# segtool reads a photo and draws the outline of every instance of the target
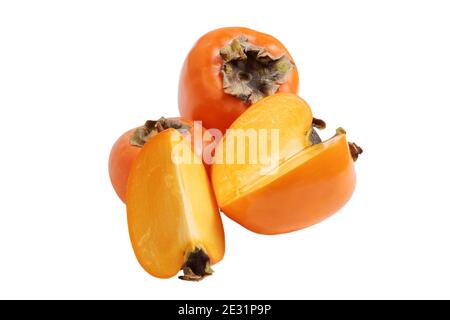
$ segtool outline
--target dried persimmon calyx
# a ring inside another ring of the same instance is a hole
[[[197,247],[193,250],[188,252],[186,256],[185,261],[181,270],[183,271],[183,275],[178,278],[182,280],[193,281],[199,281],[213,274],[213,270],[212,270],[209,256],[203,248]]]
[[[257,46],[249,42],[246,37],[240,36],[229,43],[220,50],[220,54],[224,62],[222,68],[224,92],[233,96],[244,102],[252,104],[267,96],[275,94],[279,88],[288,78],[295,65],[285,54],[275,57],[263,47]]]
[[[147,120],[144,126],[137,128],[134,133],[130,139],[130,144],[134,146],[141,147],[152,137],[161,132],[170,128],[175,129],[181,133],[190,129],[190,126],[183,123],[178,119],[167,119],[162,117],[158,120]]]

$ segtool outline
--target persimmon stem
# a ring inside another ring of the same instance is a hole
[[[265,48],[250,43],[247,38],[240,36],[224,47],[220,50],[220,54],[224,62],[222,68],[224,92],[233,96],[246,103],[252,104],[267,96],[271,95],[277,92],[279,88],[288,78],[294,67],[294,63],[285,55],[277,57],[272,56]]]
[[[210,259],[204,249],[197,247],[186,255],[186,259],[184,264],[182,267],[183,275],[178,277],[179,279],[189,281],[199,281],[210,275],[212,275],[213,271],[210,265]]]

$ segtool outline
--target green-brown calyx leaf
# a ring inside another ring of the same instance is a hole
[[[149,120],[141,127],[137,128],[133,134],[130,139],[130,144],[139,147],[143,147],[146,142],[152,137],[165,130],[171,128],[175,129],[182,133],[190,129],[190,126],[187,125],[176,119],[168,119],[161,117],[160,119],[155,121],[153,120]]]
[[[224,92],[233,96],[246,103],[252,104],[267,96],[271,95],[277,92],[279,88],[289,77],[294,67],[294,63],[285,55],[277,57],[272,56],[265,48],[249,43],[247,38],[240,36],[224,47],[220,50],[220,54],[224,62],[222,68]]]

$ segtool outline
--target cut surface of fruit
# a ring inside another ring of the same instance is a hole
[[[138,260],[145,270],[156,277],[165,278],[174,277],[182,268],[186,274],[182,279],[193,280],[198,280],[211,273],[210,265],[220,261],[224,254],[224,237],[222,224],[215,199],[204,167],[200,158],[192,151],[191,147],[175,129],[169,129],[160,133],[146,143],[134,164],[129,177],[127,196],[127,209],[129,232],[134,251]],[[190,151],[190,157],[196,161],[188,163],[173,161],[174,150],[181,144],[183,151]]]
[[[266,97],[252,106],[232,124],[225,137],[218,146],[216,150],[216,163],[214,167],[213,180],[216,185],[221,185],[214,190],[220,204],[226,203],[239,196],[239,190],[260,177],[262,172],[269,172],[278,167],[278,163],[285,161],[312,144],[310,137],[313,119],[311,109],[305,101],[294,94],[283,93]],[[251,152],[256,160],[251,163],[251,156]],[[239,161],[241,152],[244,161]],[[252,142],[256,147],[251,147]]]
[[[269,161],[251,163],[248,155],[250,139],[245,140],[244,149],[246,153],[245,161],[239,164],[238,149],[231,140],[236,138],[228,133],[221,142],[216,151],[217,159],[212,168],[212,181],[219,207],[229,217],[250,230],[264,234],[276,234],[294,231],[317,223],[339,210],[351,197],[356,181],[352,156],[356,156],[363,150],[356,150],[358,146],[353,147],[355,155],[351,154],[344,129],[338,129],[336,135],[322,143],[312,127],[322,128],[326,124],[317,119],[313,120],[310,109],[304,101],[294,95],[288,94],[276,94],[262,100],[251,107],[245,112],[231,125],[230,129],[235,131],[253,129],[278,129],[279,134],[268,139],[266,143],[276,147],[273,153],[269,152]],[[231,143],[234,148],[227,148]],[[227,159],[231,149],[231,156]]]
[[[344,133],[340,134],[324,142],[307,148],[280,165],[278,169],[269,175],[262,176],[258,179],[241,184],[236,197],[225,202],[218,199],[219,205],[226,215],[254,232],[266,234],[276,234],[290,232],[310,226],[321,221],[339,210],[350,198],[353,192],[356,182],[353,162]]]

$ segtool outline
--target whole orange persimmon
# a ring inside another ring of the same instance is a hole
[[[194,120],[203,120],[203,127],[219,129],[224,133],[234,120],[252,104],[269,95],[279,92],[297,93],[299,84],[298,72],[292,58],[282,43],[270,35],[242,27],[228,27],[212,31],[200,38],[189,53],[182,68],[179,86],[179,108],[182,116]]]
[[[138,127],[130,130],[126,132],[116,141],[111,150],[109,160],[109,175],[114,189],[121,200],[125,203],[128,178],[133,163],[139,154],[144,144],[151,138],[163,131],[170,128],[175,129],[185,136],[190,138],[195,153],[201,157],[205,149],[211,141],[203,140],[199,143],[194,138],[195,135],[194,130],[195,126],[193,121],[183,118],[170,118],[168,119],[162,118],[156,121],[147,121],[144,126]],[[205,165],[208,175],[210,171],[210,166],[206,162]],[[205,129],[201,127],[201,136],[204,137]]]

